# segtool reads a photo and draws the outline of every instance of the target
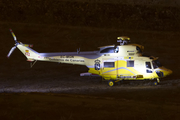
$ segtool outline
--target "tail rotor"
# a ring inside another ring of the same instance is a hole
[[[7,56],[9,58],[13,52],[16,48],[18,44],[19,44],[15,35],[12,30],[11,28],[10,31],[13,37],[15,42],[15,46],[13,47],[12,47]]]

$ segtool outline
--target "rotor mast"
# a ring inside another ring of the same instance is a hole
[[[130,42],[130,38],[126,36],[119,36],[121,37],[117,37],[117,42],[121,43],[120,44],[120,45],[124,45],[129,43]]]

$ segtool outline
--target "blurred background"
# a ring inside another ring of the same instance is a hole
[[[179,12],[180,2],[177,0],[170,1],[172,0],[19,0],[15,1],[7,0],[0,0],[0,10],[1,14],[0,19],[1,21],[12,22],[26,23],[47,24],[58,24],[65,25],[82,26],[86,26],[106,28],[127,29],[137,30],[141,29],[152,30],[172,30],[174,31],[179,30],[179,20],[180,16]]]

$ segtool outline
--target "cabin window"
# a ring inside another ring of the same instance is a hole
[[[114,47],[110,47],[105,49],[104,48],[101,52],[100,50],[100,53],[114,53],[114,49],[116,49]]]
[[[104,67],[115,67],[115,63],[113,62],[104,62]]]
[[[127,67],[134,67],[134,61],[127,61]]]
[[[152,69],[151,64],[150,62],[146,62],[146,68]]]

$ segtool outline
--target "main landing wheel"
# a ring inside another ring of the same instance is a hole
[[[155,80],[153,83],[154,86],[157,86],[158,84],[157,80],[156,82]]]
[[[114,85],[114,81],[110,80],[108,82],[108,86],[113,87]]]

